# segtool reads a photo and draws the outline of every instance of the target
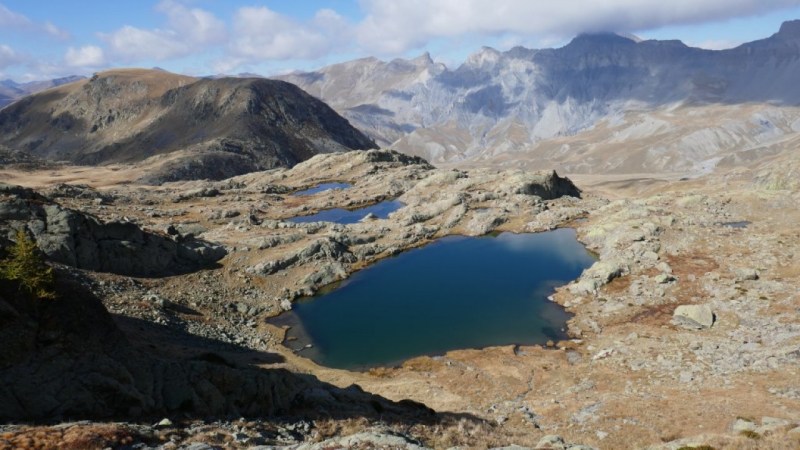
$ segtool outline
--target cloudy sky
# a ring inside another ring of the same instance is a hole
[[[715,49],[726,48],[774,34],[784,20],[800,19],[800,0],[479,0],[95,0],[57,1],[49,0],[0,0],[0,77],[24,81],[76,74],[85,74],[111,67],[159,67],[172,71],[194,75],[251,72],[267,75],[298,69],[306,70],[337,62],[367,56],[387,58],[416,56],[426,51],[447,65],[456,65],[485,44],[502,50],[518,45],[534,48],[563,46],[577,33],[603,30],[629,32],[649,39],[680,39],[690,45]]]

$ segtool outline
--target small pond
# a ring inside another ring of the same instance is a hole
[[[594,262],[593,256],[578,242],[573,229],[561,229],[544,233],[526,234],[503,233],[495,236],[475,237],[449,236],[430,244],[381,261],[356,273],[324,294],[297,302],[292,310],[271,320],[275,325],[290,325],[286,345],[294,349],[305,348],[301,354],[325,366],[355,370],[382,365],[392,365],[414,356],[442,354],[450,350],[513,344],[543,344],[548,340],[566,339],[565,323],[569,316],[561,307],[547,299],[555,287],[571,281]]]
[[[298,196],[308,196],[316,194],[322,192],[335,189],[346,189],[351,187],[353,185],[347,183],[332,182],[334,183],[324,183],[305,190],[295,192],[291,195]]]
[[[338,208],[323,210],[315,214],[304,216],[300,216],[288,219],[289,222],[299,223],[320,222],[332,222],[342,224],[352,224],[358,222],[370,213],[381,219],[387,218],[389,214],[403,207],[403,203],[395,199],[390,201],[385,201],[366,207],[353,210]]]

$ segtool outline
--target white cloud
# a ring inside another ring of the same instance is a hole
[[[0,4],[0,28],[17,29],[37,33],[42,33],[61,40],[65,40],[70,37],[69,33],[61,29],[49,21],[39,24],[32,21],[24,15],[15,12]]]
[[[21,28],[31,26],[32,22],[25,16],[14,12],[10,10],[6,7],[0,3],[0,27],[5,27],[12,28],[10,27]]]
[[[0,44],[0,69],[4,69],[11,66],[18,64],[24,60],[24,58],[7,45]]]
[[[177,34],[183,40],[188,43],[193,45],[216,44],[223,42],[226,38],[226,30],[225,23],[210,13],[198,8],[189,8],[179,2],[171,0],[164,0],[157,6],[157,10],[166,14],[168,18],[169,29]]]
[[[185,44],[174,31],[157,29],[148,30],[126,25],[110,34],[101,36],[108,45],[111,52],[116,58],[127,62],[151,59],[161,61],[176,57],[184,56],[190,53],[191,47]]]
[[[232,58],[244,61],[295,59],[315,59],[325,55],[343,41],[347,34],[347,25],[345,20],[333,10],[325,9],[319,11],[309,23],[301,23],[273,11],[266,7],[245,7],[238,10],[234,18],[233,28],[234,34],[229,45]]]
[[[94,68],[102,66],[105,64],[105,58],[103,50],[100,47],[89,45],[77,49],[72,47],[68,48],[63,61],[70,67],[89,68]]]
[[[155,8],[167,16],[167,26],[163,28],[145,29],[127,25],[109,34],[100,36],[107,42],[111,54],[116,58],[128,62],[151,60],[164,61],[206,51],[209,46],[223,43],[226,38],[225,24],[209,12],[196,8],[189,8],[181,3],[171,0],[164,0]]]
[[[68,40],[71,36],[67,31],[60,28],[48,21],[43,24],[42,28],[45,32],[51,36],[61,40]]]
[[[506,33],[527,35],[570,36],[587,31],[633,31],[651,29],[664,26],[690,24],[748,16],[797,5],[799,0],[741,0],[734,2],[727,0],[610,0],[602,2],[590,0],[431,0],[361,0],[367,17],[358,25],[358,41],[363,48],[383,53],[398,53],[422,46],[430,40],[441,37],[455,37],[472,33],[498,35]]]

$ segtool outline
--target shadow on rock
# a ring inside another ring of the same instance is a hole
[[[222,246],[196,239],[174,240],[169,237],[143,230],[135,223],[119,221],[104,222],[85,213],[65,208],[32,190],[16,186],[0,184],[0,244],[14,235],[15,230],[26,229],[33,237],[42,251],[50,260],[82,269],[112,273],[129,276],[159,277],[189,273],[205,268],[215,267],[217,262],[227,254]]]
[[[118,317],[116,322],[96,297],[65,273],[59,273],[56,300],[41,301],[28,299],[12,282],[0,281],[0,393],[0,422],[46,422],[82,419],[150,420],[165,416],[191,418],[277,416],[316,419],[366,418],[391,423],[409,424],[453,422],[463,419],[481,421],[473,416],[435,412],[424,405],[407,400],[396,402],[365,392],[356,385],[344,389],[322,382],[315,377],[277,368],[264,369],[253,365],[278,363],[283,359],[278,355],[250,350],[135,319]]]

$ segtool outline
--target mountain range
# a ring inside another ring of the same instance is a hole
[[[64,77],[47,80],[43,80],[20,83],[14,81],[10,79],[0,80],[0,108],[5,106],[22,97],[53,87],[78,81],[86,77],[73,75]]]
[[[692,48],[679,41],[642,40],[613,33],[582,34],[562,48],[533,50],[519,47],[503,52],[485,46],[454,70],[432,60],[428,53],[411,60],[398,59],[388,62],[367,58],[329,66],[313,72],[299,72],[277,77],[295,84],[326,102],[381,145],[424,157],[439,165],[517,165],[554,168],[573,173],[621,173],[665,171],[704,173],[721,162],[753,157],[746,153],[772,151],[794,139],[800,128],[800,82],[800,21],[789,21],[771,37],[720,51]]]
[[[55,87],[20,99],[0,111],[0,144],[41,158],[85,164],[136,162],[155,157],[163,158],[161,169],[144,181],[154,182],[192,178],[221,178],[254,170],[293,165],[317,153],[381,146],[420,156],[439,166],[482,166],[554,169],[567,173],[611,174],[674,173],[688,176],[701,175],[720,167],[735,167],[797,148],[800,140],[800,20],[785,22],[774,35],[727,50],[714,51],[690,47],[677,40],[642,40],[630,35],[599,33],[579,35],[564,47],[553,49],[514,48],[502,52],[485,46],[453,70],[426,54],[412,60],[365,58],[333,65],[311,72],[296,72],[269,80],[250,74],[194,78],[159,70],[127,69],[102,72],[89,79],[70,78],[27,84],[1,82],[7,99],[47,87]]]

